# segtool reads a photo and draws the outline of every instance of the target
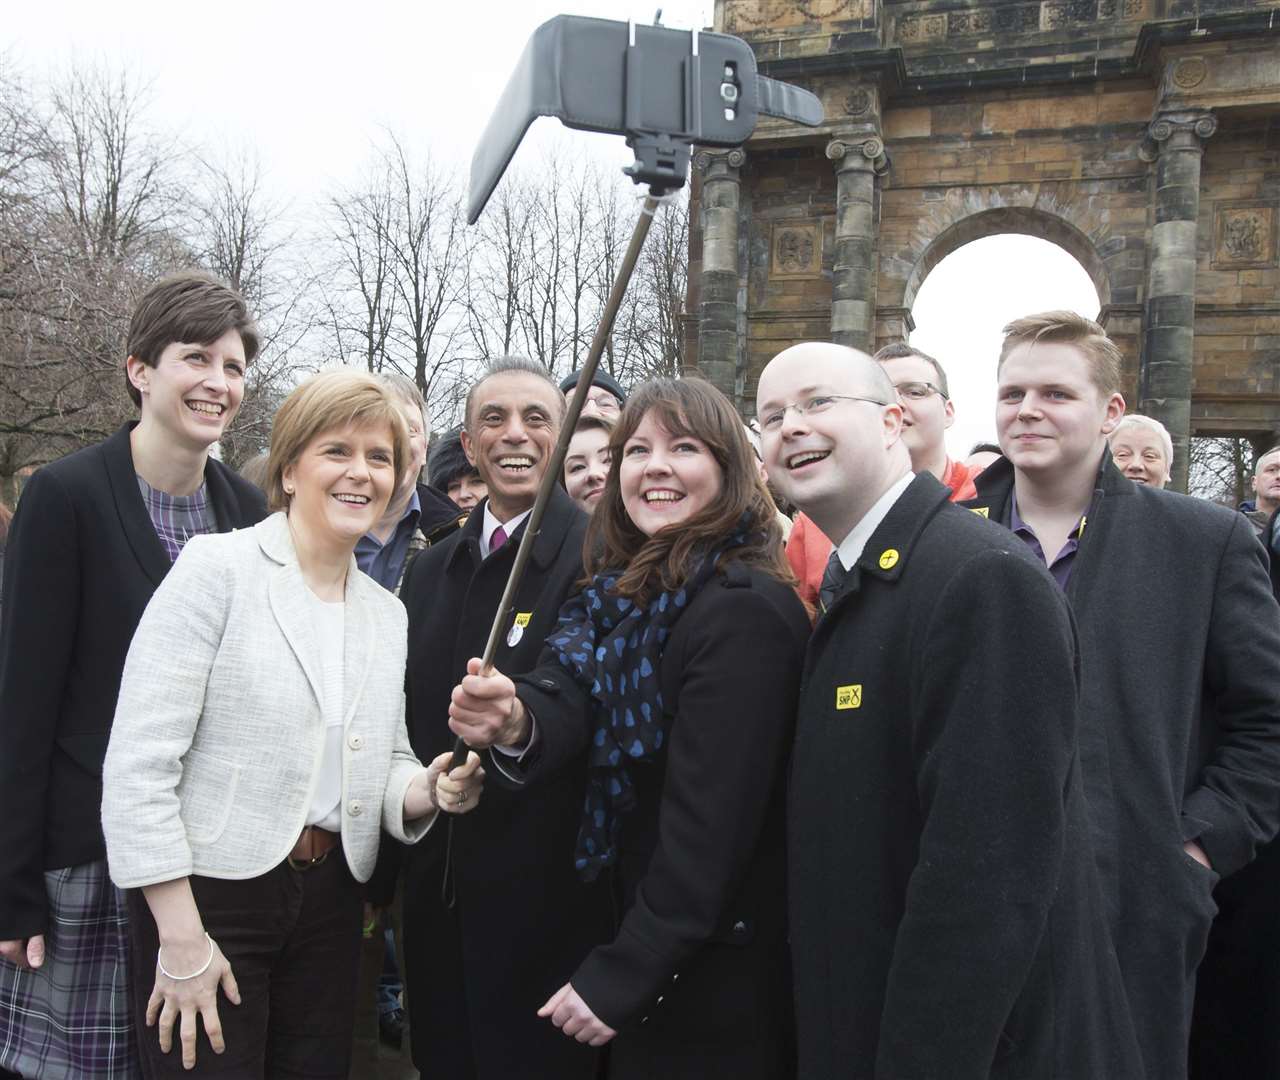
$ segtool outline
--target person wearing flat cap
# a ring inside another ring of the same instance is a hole
[[[582,416],[597,415],[617,420],[628,394],[608,372],[597,369],[593,376],[590,389],[582,411]],[[571,396],[577,386],[582,370],[577,368],[560,382],[560,390],[567,396]]]

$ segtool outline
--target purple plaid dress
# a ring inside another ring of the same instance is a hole
[[[45,872],[49,914],[45,964],[37,971],[24,971],[0,960],[0,1067],[39,1080],[138,1080],[141,1076],[133,1026],[128,965],[128,924],[123,894],[111,883],[105,860]],[[193,496],[174,496],[155,490],[138,476],[139,490],[158,537],[173,561],[191,535],[216,532],[216,520],[204,485]]]

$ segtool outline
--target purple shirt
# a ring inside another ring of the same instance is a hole
[[[191,496],[175,496],[153,488],[140,476],[136,476],[140,492],[156,533],[171,561],[175,561],[187,541],[192,535],[217,532],[217,525],[205,483]]]
[[[1016,492],[1011,492],[1009,528],[1027,544],[1030,549],[1046,566],[1061,590],[1065,591],[1074,563],[1079,544],[1087,523],[1087,515],[1082,516],[1051,564],[1039,540],[1032,528],[1021,517],[1017,509]]]

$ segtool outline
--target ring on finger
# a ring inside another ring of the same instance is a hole
[[[458,806],[462,805],[466,802],[467,798],[467,793],[465,790],[459,792],[456,802]]]

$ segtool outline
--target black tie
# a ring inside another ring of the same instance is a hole
[[[833,551],[825,569],[819,592],[819,611],[824,614],[835,601],[843,589],[847,578],[847,574],[839,558],[838,549]]]

